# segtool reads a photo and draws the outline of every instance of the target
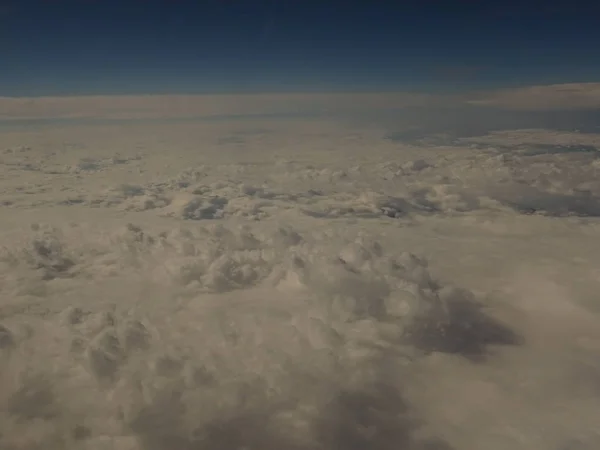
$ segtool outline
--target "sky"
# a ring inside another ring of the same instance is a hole
[[[47,95],[271,92],[388,91],[453,92],[467,90],[559,83],[600,81],[600,27],[596,26],[600,7],[591,2],[574,1],[421,1],[203,0],[0,0],[0,96],[43,96]]]

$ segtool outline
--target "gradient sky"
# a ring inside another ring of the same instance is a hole
[[[106,94],[298,91],[413,90],[436,92],[521,85],[573,82],[600,81],[600,6],[590,1],[487,1],[367,0],[363,1],[259,0],[0,0],[0,96]]]

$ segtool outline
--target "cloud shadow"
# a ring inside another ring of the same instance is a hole
[[[459,355],[473,362],[480,363],[485,362],[490,355],[493,347],[502,346],[515,346],[524,344],[524,338],[502,322],[486,313],[483,306],[476,301],[470,292],[460,289],[453,289],[448,294],[444,295],[444,301],[447,309],[445,318],[431,316],[416,322],[407,332],[407,338],[411,344],[428,353],[439,352]]]
[[[313,435],[304,442],[299,442],[269,424],[269,419],[278,413],[277,407],[242,411],[238,416],[218,419],[195,430],[188,436],[184,431],[184,421],[185,409],[178,395],[158,398],[156,402],[144,409],[130,425],[132,430],[137,434],[144,450],[165,450],[173,448],[180,450],[236,450],[240,449],[257,450],[267,449],[292,450],[453,450],[452,446],[439,439],[418,437],[416,431],[425,424],[416,414],[395,388],[377,382],[355,390],[343,390],[324,408],[315,417],[312,426]]]

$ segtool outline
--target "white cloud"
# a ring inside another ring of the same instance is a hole
[[[529,129],[494,133],[435,147],[390,141],[382,128],[316,120],[207,123],[105,124],[0,130],[0,334],[0,448],[67,450],[227,450],[244,447],[307,450],[338,448],[427,448],[545,450],[553,448],[599,449],[597,432],[600,335],[598,324],[600,160],[597,156],[598,135]],[[252,111],[273,105],[264,103],[246,106]],[[351,106],[357,98],[348,97],[339,107]]]

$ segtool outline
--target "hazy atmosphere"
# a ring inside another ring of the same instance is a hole
[[[600,443],[600,69],[598,8],[576,2],[444,3],[440,2],[150,1],[17,1],[0,3],[0,450],[598,450]]]

